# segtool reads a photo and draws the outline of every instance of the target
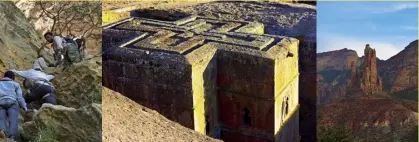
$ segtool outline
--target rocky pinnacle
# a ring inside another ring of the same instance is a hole
[[[382,91],[382,83],[381,79],[378,75],[377,72],[376,57],[376,53],[375,49],[372,49],[369,44],[367,44],[364,50],[364,59],[362,67],[362,71],[360,74],[359,72],[356,68],[356,63],[352,61],[351,68],[351,84],[349,84],[353,87],[359,87],[365,92],[369,94],[369,93],[373,93]]]

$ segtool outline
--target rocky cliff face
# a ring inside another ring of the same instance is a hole
[[[343,68],[348,65],[348,60],[342,60],[349,52],[344,49],[337,52],[333,51],[324,53],[319,57],[326,58],[317,61],[331,61],[330,65],[326,64],[317,70],[318,74],[318,103],[321,104],[317,112],[317,126],[336,128],[345,128],[349,129],[348,134],[355,138],[355,141],[417,141],[417,65],[417,47],[418,49],[417,40],[408,45],[405,49],[396,55],[389,59],[384,61],[380,60],[375,57],[375,50],[367,45],[364,52],[365,56],[352,61],[349,69]],[[343,66],[333,62],[337,56]],[[340,55],[335,55],[332,53],[340,53]]]
[[[100,57],[78,63],[66,70],[60,71],[58,68],[55,73],[56,77],[53,82],[57,99],[58,105],[43,105],[33,117],[27,117],[25,112],[21,111],[19,119],[19,130],[21,134],[19,141],[90,141],[100,141],[101,139],[101,90],[101,57]],[[0,74],[2,75],[7,70],[11,69],[26,70],[30,69],[34,60],[37,56],[37,49],[40,48],[43,40],[42,35],[38,34],[34,27],[30,23],[22,12],[15,6],[13,2],[0,2],[0,51]],[[16,79],[21,80],[21,76]]]
[[[16,6],[11,2],[0,2],[0,50],[3,52],[0,52],[0,70],[1,76],[6,71],[12,68],[19,69],[26,69],[31,68],[32,62],[37,56],[36,50],[41,46],[41,39],[34,28]]]
[[[102,115],[101,104],[93,103],[79,108],[75,108],[58,105],[45,104],[41,107],[39,111],[32,120],[25,123],[22,126],[21,132],[24,139],[24,141],[53,141],[68,142],[85,141],[83,142],[92,141],[100,141],[102,133],[101,129],[102,121]]]
[[[351,63],[351,74],[350,83],[350,87],[359,88],[360,86],[360,77],[359,72],[357,68],[357,64],[355,61]]]
[[[321,53],[317,54],[317,95],[318,99],[317,100],[318,104],[324,104],[330,102],[332,98],[344,96],[348,86],[353,86],[355,83],[366,92],[387,92],[391,94],[402,93],[408,93],[413,95],[417,90],[417,51],[418,45],[417,40],[410,43],[404,50],[387,60],[381,60],[375,57],[374,58],[375,51],[370,48],[365,48],[365,56],[359,57],[357,56],[355,51],[346,49]],[[374,63],[376,67],[374,70]]]
[[[362,72],[357,71],[356,62],[352,62],[351,67],[351,80],[350,87],[355,88],[359,88],[361,89],[368,94],[374,93],[382,91],[382,81],[377,72],[377,66],[376,53],[375,49],[370,48],[369,44],[367,44],[365,49],[364,51],[364,55],[362,67]]]
[[[83,107],[92,103],[96,103],[100,104],[101,102],[102,75],[102,57],[97,57],[76,64],[71,68],[57,74],[52,83],[55,85],[56,89],[57,103],[67,106],[75,108]]]
[[[100,141],[102,133],[102,116],[101,105],[102,95],[101,78],[102,64],[101,56],[90,60],[86,60],[78,63],[66,70],[62,71],[58,70],[55,74],[56,76],[52,82],[55,88],[55,93],[58,105],[54,105],[44,104],[34,116],[33,118],[29,118],[29,121],[22,123],[21,130],[24,141],[64,141],[68,142],[81,141]]]
[[[356,52],[357,51],[346,49],[345,47],[345,49],[327,52],[317,54],[317,72],[319,72],[327,70],[338,70],[336,71],[350,70],[352,62],[357,62],[359,57],[358,56]]]
[[[23,0],[21,1],[17,1],[15,4],[23,13],[30,23],[34,25],[35,29],[41,33],[43,33],[47,32],[50,28],[51,25],[53,25],[53,20],[46,17],[40,17],[40,16],[42,12],[41,8],[34,3],[36,2],[31,2]]]
[[[418,73],[418,40],[415,40],[407,46],[399,53],[389,59],[382,64],[378,66],[379,73],[383,80],[383,84],[386,90],[392,92],[396,92],[408,89],[409,90],[417,88],[418,81],[417,77]]]
[[[348,86],[350,82],[352,65],[358,62],[359,58],[357,54],[354,50],[350,50],[345,48],[345,49],[333,51],[322,53],[317,54],[317,104],[330,103],[333,99],[338,98],[345,95],[345,91]]]

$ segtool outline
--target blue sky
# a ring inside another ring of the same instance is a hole
[[[371,47],[376,49],[377,57],[385,60],[396,54],[402,50],[411,42],[418,38],[418,2],[318,2],[317,9],[317,53],[346,48],[357,51],[358,56],[363,56],[363,52],[366,44],[370,44]]]

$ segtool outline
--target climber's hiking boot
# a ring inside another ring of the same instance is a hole
[[[5,139],[3,138],[7,138],[7,137],[4,131],[0,131],[0,138]]]

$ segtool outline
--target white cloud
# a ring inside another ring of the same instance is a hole
[[[389,6],[391,7],[383,7],[378,9],[378,8],[374,10],[374,13],[385,13],[396,12],[408,9],[417,9],[418,7],[418,3],[398,3],[400,4],[396,4]]]
[[[406,30],[418,30],[418,27],[414,26],[402,26],[401,29]]]
[[[394,5],[392,9],[390,10],[397,11],[403,10],[405,9],[418,8],[418,4],[416,3],[402,3],[404,4],[400,4]]]
[[[380,59],[385,60],[395,55],[404,49],[405,45],[406,47],[410,41],[406,40],[394,40],[392,41],[397,41],[397,43],[393,43],[386,38],[381,39],[378,37],[373,40],[366,39],[361,37],[353,37],[338,35],[334,35],[320,36],[321,35],[317,36],[318,42],[318,52],[323,52],[335,50],[340,50],[346,48],[351,49],[356,51],[359,57],[363,56],[364,55],[364,51],[366,44],[370,44],[371,48],[374,48],[376,51],[376,56]]]

